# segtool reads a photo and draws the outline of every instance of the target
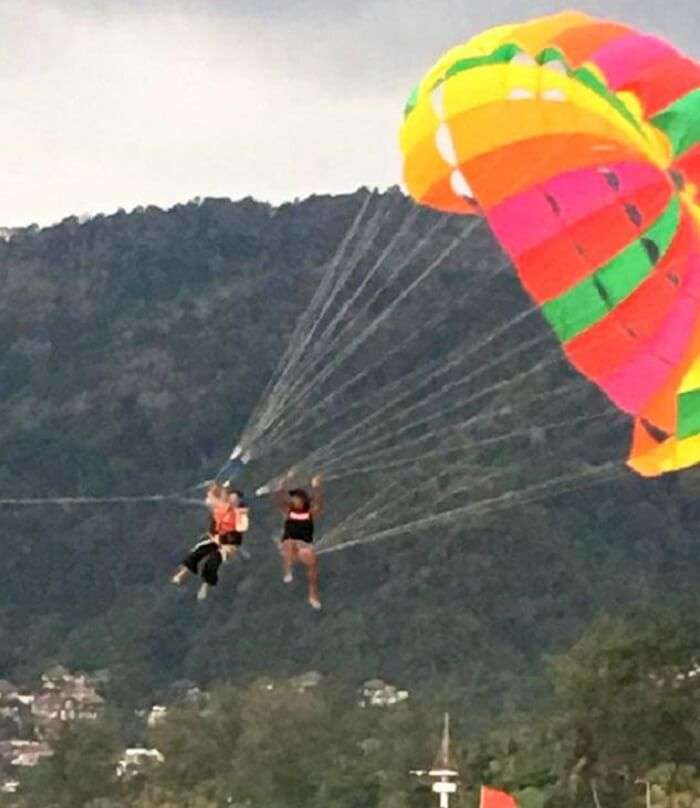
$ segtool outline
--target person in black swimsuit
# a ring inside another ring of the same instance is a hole
[[[314,537],[314,520],[320,515],[322,508],[322,492],[320,475],[312,478],[312,494],[301,488],[297,488],[287,491],[281,488],[275,493],[275,502],[285,517],[284,528],[280,543],[280,550],[283,562],[284,582],[290,584],[293,580],[293,568],[296,563],[302,563],[307,569],[308,597],[309,604],[316,610],[321,610],[321,605],[318,587],[318,561],[312,545]]]

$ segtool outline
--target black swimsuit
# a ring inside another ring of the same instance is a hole
[[[314,534],[314,524],[313,517],[310,511],[295,511],[290,509],[284,525],[284,532],[282,540],[290,540],[301,541],[309,544],[313,542]]]

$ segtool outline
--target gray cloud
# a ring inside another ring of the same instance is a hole
[[[47,0],[29,5],[21,0],[4,0],[0,7],[3,46],[0,52],[0,103],[4,112],[0,130],[0,224],[47,223],[70,213],[93,212],[150,203],[168,205],[198,195],[256,196],[278,201],[315,192],[339,192],[364,184],[389,185],[400,177],[395,135],[407,91],[443,50],[486,27],[568,7],[566,0],[430,0],[373,0],[338,4],[325,0],[179,0],[110,0]],[[587,0],[575,5],[594,14],[620,19],[665,37],[700,59],[700,4],[695,0]]]

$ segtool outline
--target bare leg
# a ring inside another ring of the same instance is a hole
[[[284,577],[283,579],[285,583],[291,583],[293,579],[293,566],[297,558],[297,547],[295,541],[287,539],[281,542],[280,551],[282,556]]]
[[[307,568],[308,594],[308,599],[311,606],[317,610],[321,608],[318,587],[318,562],[317,557],[313,549],[309,544],[298,548],[298,560]]]
[[[171,579],[172,584],[181,585],[189,572],[187,568],[181,565]]]
[[[220,551],[223,561],[226,562],[234,558],[238,552],[238,548],[234,545],[226,544],[221,544]]]

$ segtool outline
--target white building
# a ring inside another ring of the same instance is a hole
[[[167,718],[168,712],[167,707],[160,705],[154,705],[149,712],[147,718],[147,726],[152,728],[160,724]]]
[[[37,722],[44,725],[59,722],[70,722],[78,720],[96,720],[105,701],[93,691],[74,690],[69,687],[64,690],[54,690],[38,695],[32,705],[32,712]]]
[[[119,778],[131,777],[141,772],[144,768],[159,765],[164,762],[164,757],[159,750],[150,748],[127,748],[117,765],[116,773]]]
[[[13,766],[30,767],[36,766],[41,760],[53,756],[53,751],[49,745],[43,742],[20,740],[12,740],[3,745],[7,749],[3,749],[2,757]]]
[[[409,692],[406,690],[399,690],[393,685],[387,683],[380,679],[374,679],[364,683],[361,692],[361,699],[359,703],[361,707],[389,707],[409,699]]]
[[[309,671],[291,679],[290,683],[294,689],[303,692],[317,687],[322,683],[323,675],[317,671]]]

